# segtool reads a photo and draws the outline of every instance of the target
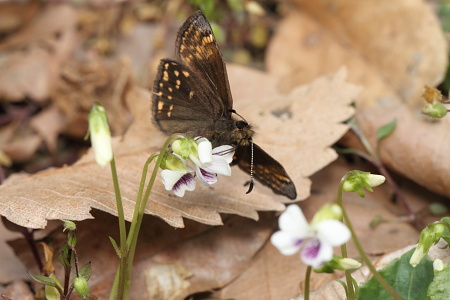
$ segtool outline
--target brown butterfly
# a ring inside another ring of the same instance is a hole
[[[192,137],[201,136],[208,138],[214,147],[222,145],[232,145],[236,148],[233,163],[265,185],[271,188],[274,193],[283,195],[291,199],[295,199],[297,195],[294,183],[287,174],[284,167],[252,141],[254,132],[249,124],[243,119],[234,119],[233,101],[226,71],[226,67],[209,23],[201,11],[197,11],[187,19],[178,32],[175,47],[177,59],[165,59],[161,60],[156,78],[154,82],[152,103],[153,117],[155,122],[164,133],[168,134],[181,133]],[[250,182],[249,193],[254,185]]]

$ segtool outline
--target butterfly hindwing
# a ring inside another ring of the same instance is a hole
[[[231,93],[225,64],[221,53],[218,47],[211,27],[208,21],[201,11],[197,11],[187,19],[178,32],[175,50],[177,56],[181,61],[203,77],[205,84],[208,84],[212,90],[214,90],[218,97],[221,101],[220,105],[224,108],[224,114],[231,116],[231,111],[233,107],[233,102]]]
[[[258,181],[272,189],[274,193],[284,195],[291,199],[295,199],[297,196],[295,185],[287,173],[282,165],[257,145],[253,143],[253,175]],[[233,162],[238,164],[241,169],[250,174],[251,166],[251,145],[245,146],[238,147],[235,153],[235,158]]]

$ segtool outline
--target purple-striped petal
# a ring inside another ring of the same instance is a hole
[[[183,197],[185,193],[186,189],[188,191],[192,191],[194,190],[196,185],[195,183],[194,176],[190,173],[186,173],[176,182],[172,189],[175,195],[179,197]]]
[[[197,167],[196,170],[196,174],[198,179],[202,185],[208,186],[213,184],[217,182],[217,175],[213,173],[207,171],[201,168]]]

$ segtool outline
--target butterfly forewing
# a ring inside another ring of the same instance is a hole
[[[186,20],[186,21],[180,29],[177,36],[175,52],[178,58],[197,73],[204,78],[204,82],[209,85],[212,90],[214,90],[221,101],[220,105],[223,107],[223,115],[227,115],[231,116],[231,111],[233,107],[233,103],[227,75],[226,68],[222,55],[217,45],[213,32],[209,23],[203,14],[199,10]]]
[[[295,199],[297,195],[295,186],[291,179],[286,172],[283,166],[257,145],[253,143],[253,176],[259,181],[273,190],[274,193],[281,194],[286,196],[291,199]],[[242,146],[237,149],[235,153],[235,157],[233,162],[238,164],[241,169],[250,174],[251,166],[251,145],[247,146]]]
[[[154,82],[153,93],[153,111],[154,119],[162,131],[168,134],[179,133],[183,133],[192,136],[196,136],[207,131],[213,130],[215,120],[221,111],[214,105],[214,101],[218,101],[217,97],[214,93],[207,85],[203,84],[203,80],[194,72],[188,67],[177,61],[168,59],[163,59],[160,63],[157,76]]]

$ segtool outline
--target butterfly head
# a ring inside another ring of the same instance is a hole
[[[249,125],[246,121],[242,120],[237,120],[239,121],[235,121],[235,128],[231,133],[231,140],[236,144],[240,146],[247,146],[251,144],[252,138],[255,132],[252,129],[251,125]]]

